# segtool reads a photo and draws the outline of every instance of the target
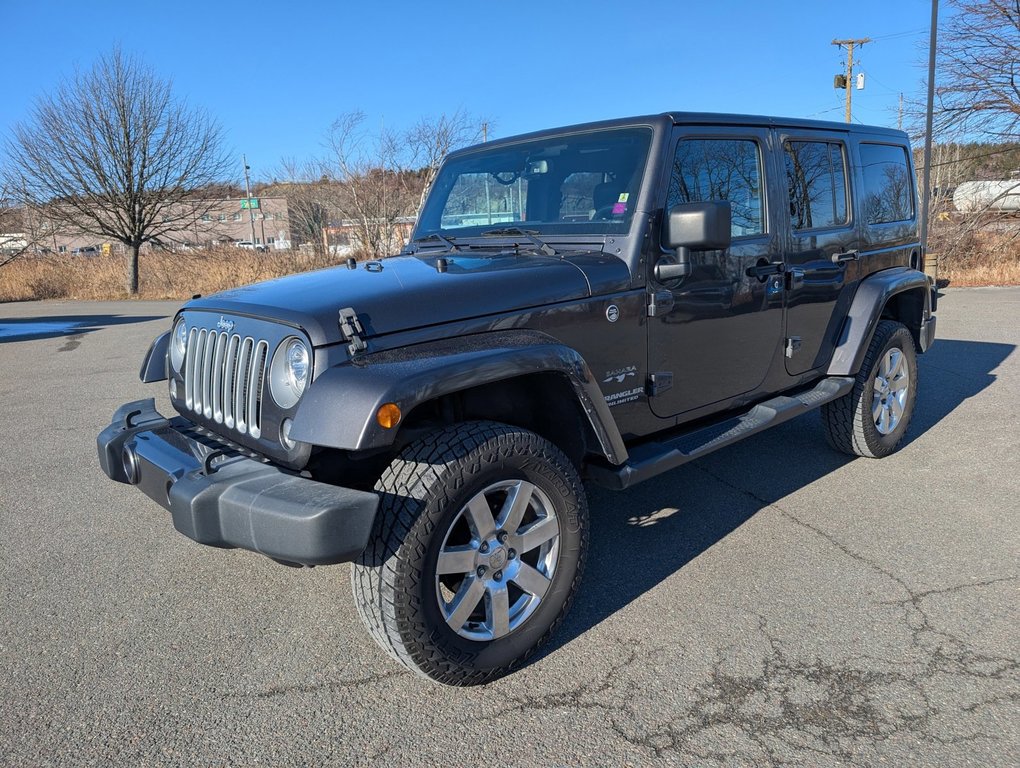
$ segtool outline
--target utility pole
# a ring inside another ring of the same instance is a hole
[[[860,39],[853,39],[833,40],[832,44],[842,48],[847,47],[847,62],[845,75],[836,77],[836,87],[840,87],[840,81],[846,92],[846,104],[845,119],[848,124],[852,119],[851,103],[853,83],[853,56],[855,46],[862,46],[871,41],[869,37]]]
[[[483,122],[481,128],[482,126],[482,139],[483,143],[488,141],[487,140],[488,122]]]
[[[902,130],[903,116],[903,93],[899,93],[898,119],[898,130]]]
[[[249,175],[250,166],[246,163],[246,156],[242,154],[242,159],[244,168],[246,200],[248,205],[251,234],[251,240],[253,249],[256,241],[254,221],[254,213],[251,207],[251,199]]]
[[[929,212],[930,200],[930,176],[932,143],[933,115],[936,61],[938,12],[938,0],[932,0],[929,43],[925,139],[923,158],[924,169],[923,174],[920,229],[921,228],[921,253],[926,255],[927,249]]]

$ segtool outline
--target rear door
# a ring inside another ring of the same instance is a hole
[[[777,132],[780,160],[783,166],[785,202],[784,215],[790,224],[785,228],[786,300],[786,325],[785,356],[787,373],[797,375],[827,365],[835,346],[858,273],[857,261],[863,246],[860,229],[852,203],[850,152],[846,132],[782,129]]]

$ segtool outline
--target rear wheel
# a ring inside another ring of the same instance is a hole
[[[851,392],[845,396],[823,406],[822,413],[828,441],[834,448],[848,454],[876,458],[887,456],[898,449],[907,430],[915,406],[917,387],[917,365],[913,337],[904,325],[890,320],[882,320],[878,325]]]
[[[372,541],[351,575],[357,608],[372,636],[390,656],[420,674],[446,684],[465,685],[483,683],[507,673],[531,655],[556,627],[569,606],[580,579],[587,542],[587,504],[576,470],[555,446],[531,432],[495,422],[473,422],[440,430],[407,447],[390,465],[375,487],[383,498]]]

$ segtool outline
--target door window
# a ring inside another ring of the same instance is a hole
[[[860,147],[864,186],[862,204],[865,220],[869,225],[910,220],[914,216],[913,197],[913,186],[906,151],[902,146],[862,143]]]
[[[677,204],[700,201],[729,200],[732,207],[732,237],[737,238],[764,234],[761,156],[756,141],[741,139],[682,139],[678,144],[673,165],[667,198],[667,211]]]
[[[785,162],[790,204],[791,223],[794,230],[826,228],[848,224],[845,160],[842,145],[838,143],[807,141],[787,141],[784,145]]]

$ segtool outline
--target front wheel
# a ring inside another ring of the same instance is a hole
[[[918,378],[914,340],[908,329],[897,321],[881,320],[877,327],[851,392],[821,408],[829,445],[842,452],[865,457],[880,458],[895,452],[903,440],[915,406]]]
[[[481,684],[507,673],[533,653],[553,631],[568,608],[580,580],[587,543],[587,504],[577,472],[559,449],[532,432],[495,422],[472,422],[439,430],[406,448],[389,466],[375,486],[382,499],[371,544],[352,571],[352,587],[359,612],[373,638],[390,656],[421,675],[450,685]]]

